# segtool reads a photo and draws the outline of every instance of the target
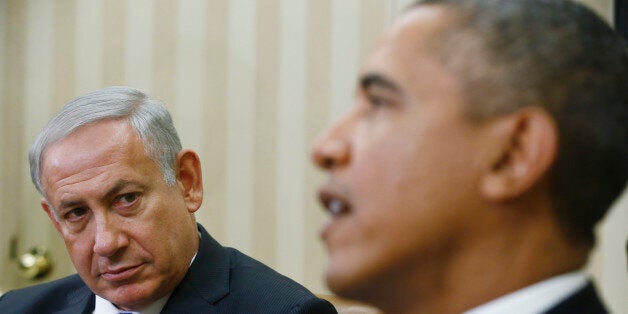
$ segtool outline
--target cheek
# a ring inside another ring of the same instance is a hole
[[[379,245],[381,249],[393,250],[397,247],[406,245],[408,241],[418,238],[423,238],[432,231],[432,224],[438,225],[440,219],[446,217],[448,212],[454,208],[449,199],[453,181],[457,180],[455,176],[446,173],[452,165],[447,161],[449,157],[432,148],[429,140],[425,140],[415,134],[406,135],[395,138],[387,136],[389,140],[369,143],[356,147],[356,154],[354,160],[350,185],[353,189],[351,197],[355,210],[357,228],[368,241],[372,241],[371,245]]]
[[[397,137],[387,136],[384,140],[378,141],[374,139],[357,144],[352,155],[351,166],[350,184],[358,195],[351,197],[355,201],[365,201],[366,205],[378,203],[388,204],[387,208],[393,203],[403,201],[403,197],[412,196],[420,187],[421,179],[425,174],[425,168],[415,141],[408,141],[406,137]]]
[[[93,237],[90,235],[80,235],[82,236],[67,238],[63,238],[70,257],[75,267],[79,273],[91,272],[93,252]]]
[[[170,197],[161,199],[155,202],[150,205],[150,215],[141,218],[144,220],[128,232],[133,233],[135,241],[137,241],[144,251],[147,251],[153,258],[159,267],[167,266],[162,263],[169,263],[172,259],[176,259],[185,248],[186,243],[183,242],[187,235],[187,226],[190,222],[189,214],[186,210],[184,205],[177,195],[171,195]]]

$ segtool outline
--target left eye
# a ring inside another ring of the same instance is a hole
[[[124,207],[129,206],[136,202],[139,196],[138,193],[129,193],[121,195],[114,201],[114,206],[120,206]]]
[[[130,193],[128,194],[122,195],[121,200],[125,202],[130,203],[134,202],[137,198],[137,195],[134,193]]]
[[[80,220],[81,218],[87,214],[87,209],[82,207],[78,207],[69,211],[63,216],[67,221],[72,222],[76,222]]]

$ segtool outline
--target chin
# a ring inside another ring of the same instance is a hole
[[[326,284],[332,292],[341,297],[355,300],[370,304],[380,304],[391,297],[390,292],[391,285],[390,276],[394,275],[393,266],[398,266],[394,259],[384,258],[383,254],[376,255],[368,254],[368,251],[355,252],[355,254],[348,254],[347,250],[341,251],[330,252],[325,277]]]
[[[326,278],[326,283],[329,289],[336,295],[345,298],[353,299],[357,300],[359,296],[355,292],[353,286],[346,284],[346,282],[341,279],[327,275]]]
[[[361,275],[357,268],[351,268],[339,267],[330,263],[325,273],[325,281],[330,290],[335,294],[341,297],[362,301],[366,301],[366,293],[365,289],[368,285],[368,280]]]
[[[108,300],[122,309],[126,310],[135,311],[140,311],[148,306],[157,299],[141,298],[128,298],[122,297],[112,300]]]
[[[136,285],[125,285],[125,286],[109,289],[100,295],[120,307],[126,310],[138,310],[148,305],[156,299],[151,297],[150,290],[145,287],[139,287]]]

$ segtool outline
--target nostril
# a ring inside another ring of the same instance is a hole
[[[341,139],[333,139],[326,142],[325,145],[321,145],[318,149],[314,151],[314,159],[320,168],[327,170],[330,170],[334,168],[341,167],[345,166],[348,162],[350,157],[350,147],[348,142]]]
[[[334,161],[333,159],[329,157],[326,157],[322,159],[322,163],[321,164],[323,168],[328,169],[332,168],[334,165]]]

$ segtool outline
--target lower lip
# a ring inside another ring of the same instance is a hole
[[[102,272],[101,277],[109,281],[115,282],[119,281],[123,281],[128,279],[132,277],[139,272],[140,268],[141,265],[139,265],[134,267],[123,270],[125,271],[114,273],[103,273]]]
[[[338,226],[343,218],[346,214],[342,214],[344,215],[336,216],[330,216],[330,217],[327,221],[321,228],[319,234],[323,241],[327,242],[329,237],[330,237],[333,230],[339,228]]]

